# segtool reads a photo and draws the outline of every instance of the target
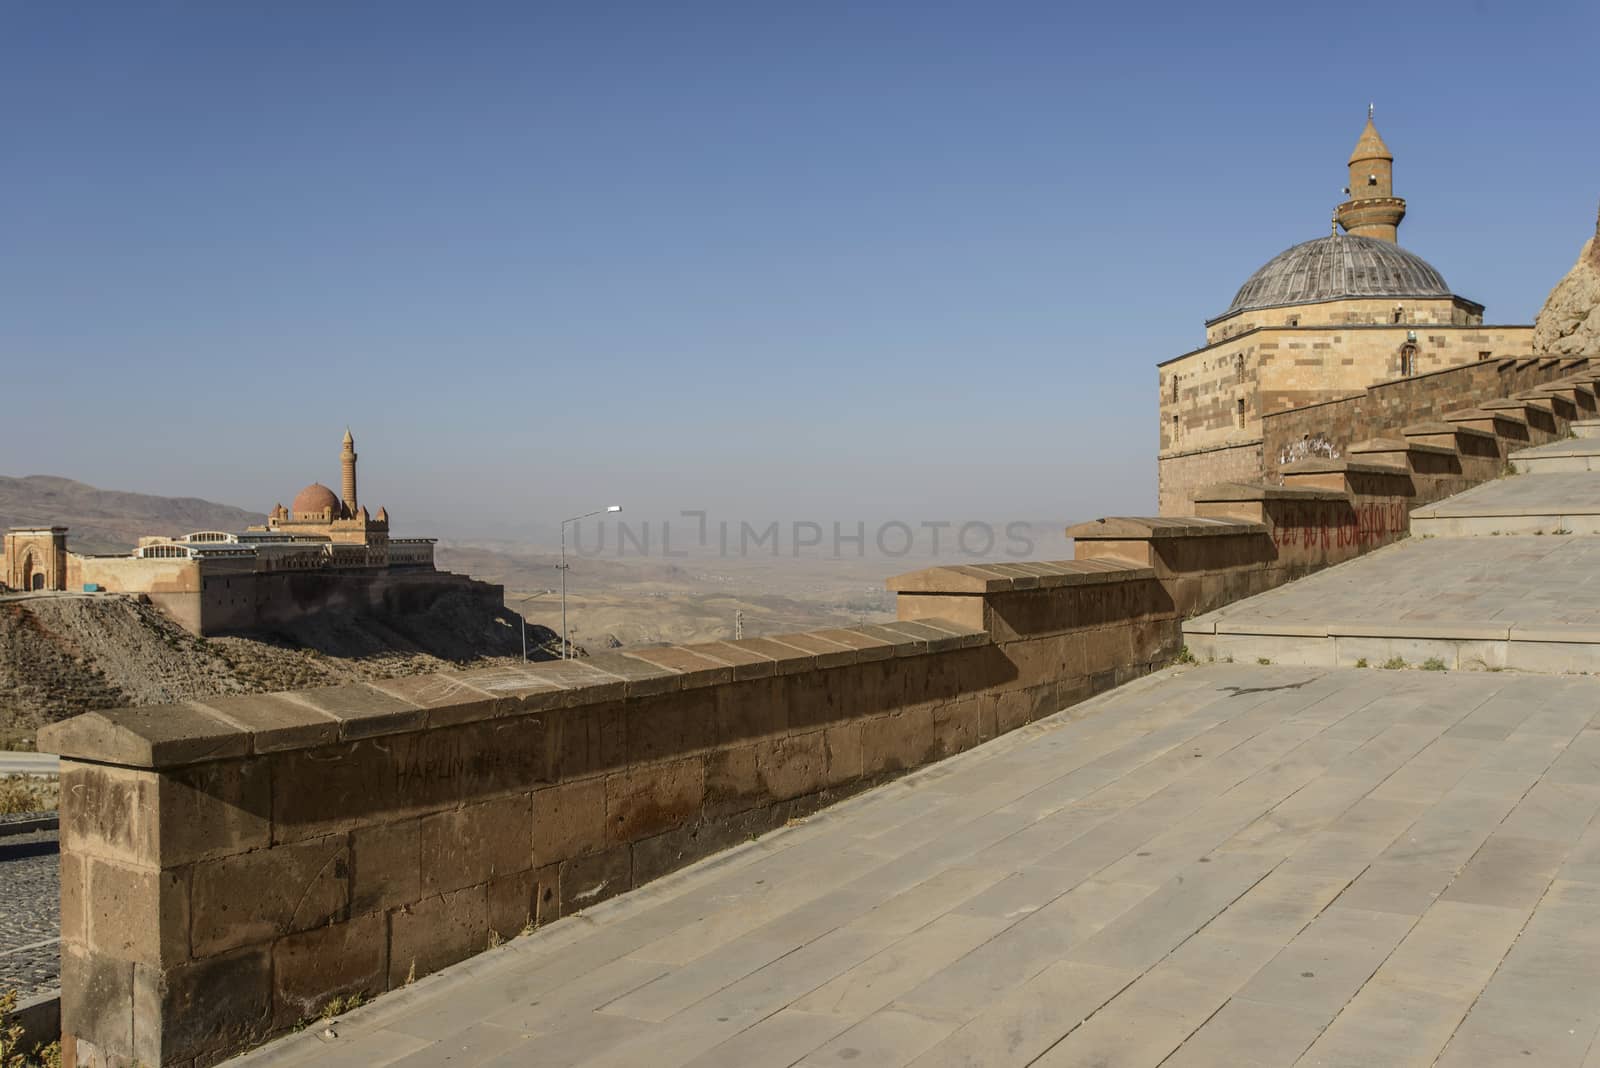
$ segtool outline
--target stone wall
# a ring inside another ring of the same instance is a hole
[[[1412,375],[1505,358],[1526,357],[1532,355],[1531,326],[1461,326],[1412,324],[1365,326],[1302,326],[1263,327],[1161,364],[1158,376],[1161,454],[1217,447],[1262,437],[1261,419],[1290,409],[1345,397],[1378,382],[1402,378],[1408,374],[1400,356],[1412,333],[1416,335]]]
[[[1259,436],[1251,438],[1244,430],[1229,444],[1189,450],[1165,450],[1158,456],[1159,510],[1162,515],[1193,514],[1193,492],[1217,481],[1277,481],[1283,465],[1309,459],[1344,458],[1354,447],[1378,437],[1401,436],[1405,428],[1510,398],[1539,403],[1524,405],[1517,415],[1528,424],[1528,440],[1537,443],[1565,433],[1566,423],[1593,409],[1593,393],[1580,385],[1570,398],[1539,392],[1559,380],[1589,374],[1590,361],[1581,359],[1530,359],[1476,360],[1457,366],[1374,384],[1358,392],[1288,410],[1266,413],[1254,425]],[[1494,476],[1503,464],[1492,464],[1489,473],[1471,472],[1471,482]]]
[[[1111,518],[1070,528],[1077,560],[935,567],[892,578],[900,620],[891,624],[605,654],[591,658],[83,715],[41,731],[40,748],[62,754],[62,1026],[69,1064],[202,1067],[314,1017],[334,996],[381,993],[928,762],[959,752],[1153,670],[1179,653],[1182,620],[1404,537],[1416,476],[1407,466],[1329,461],[1285,469],[1286,486],[1222,484],[1198,496],[1198,517]],[[1444,452],[1434,444],[1401,460]]]
[[[1457,411],[1479,407],[1491,400],[1510,397],[1571,374],[1587,366],[1587,362],[1528,359],[1482,361],[1402,379],[1377,383],[1356,395],[1268,415],[1262,420],[1264,477],[1271,482],[1285,463],[1304,458],[1304,442],[1320,442],[1318,455],[1343,456],[1352,445],[1372,438],[1400,434],[1406,426],[1436,420]],[[1558,430],[1553,422],[1544,441],[1555,436]],[[1560,409],[1568,422],[1576,410]]]

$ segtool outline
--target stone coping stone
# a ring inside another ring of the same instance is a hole
[[[1349,446],[1345,452],[1357,454],[1396,452],[1453,456],[1457,455],[1457,450],[1450,447],[1388,438],[1374,438]]]
[[[1177,516],[1173,517],[1107,517],[1066,527],[1066,535],[1076,540],[1145,540],[1167,538],[1266,534],[1266,527],[1262,523],[1222,517]]]
[[[886,580],[886,588],[897,593],[984,594],[1154,578],[1154,568],[1113,560],[1089,559],[1047,562],[1033,565],[1026,574],[1011,573],[989,565],[951,565],[928,568],[891,577]]]
[[[1405,468],[1395,465],[1319,457],[1311,457],[1280,466],[1280,475],[1336,473],[1367,474],[1399,476],[1409,475],[1409,471]]]
[[[1457,424],[1438,421],[1427,421],[1403,427],[1401,433],[1407,436],[1426,436],[1440,434],[1454,434],[1463,436],[1493,439],[1497,436],[1493,432]]]
[[[734,680],[800,672],[898,656],[915,656],[989,644],[988,632],[944,619],[925,619],[684,646],[667,646],[505,667],[453,669],[431,675],[292,691],[88,712],[41,729],[38,748],[72,760],[157,770],[518,715],[527,715],[723,684]],[[1089,572],[1103,581],[1136,573],[1153,578],[1153,569],[1096,564]]]
[[[1479,408],[1469,408],[1447,413],[1441,417],[1445,423],[1453,423],[1485,419],[1489,419],[1526,426],[1525,418],[1509,414],[1505,411],[1498,410],[1490,411]]]
[[[1353,495],[1347,491],[1312,487],[1271,486],[1257,483],[1221,482],[1204,487],[1193,494],[1194,503],[1212,503],[1242,501],[1289,500],[1328,500],[1353,501]]]
[[[1496,412],[1504,410],[1525,410],[1529,408],[1553,414],[1554,406],[1547,396],[1525,396],[1521,394],[1516,394],[1511,397],[1485,401],[1478,406],[1483,410]]]

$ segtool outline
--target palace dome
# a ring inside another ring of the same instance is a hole
[[[341,513],[341,502],[337,495],[329,488],[319,483],[313,483],[298,493],[292,503],[292,513],[295,520],[309,518],[326,510],[331,510],[331,514],[336,517]]]
[[[1435,298],[1452,296],[1441,274],[1424,260],[1389,241],[1350,234],[1335,234],[1298,244],[1271,259],[1246,281],[1221,319],[1241,311],[1314,303],[1344,298]]]

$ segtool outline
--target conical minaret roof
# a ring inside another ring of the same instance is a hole
[[[1353,163],[1362,160],[1379,158],[1393,161],[1393,156],[1377,131],[1371,113],[1348,162]]]

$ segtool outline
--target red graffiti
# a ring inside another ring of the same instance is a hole
[[[1274,544],[1280,548],[1328,551],[1368,547],[1385,543],[1409,530],[1409,520],[1405,503],[1367,503],[1355,507],[1341,517],[1332,518],[1321,508],[1302,506],[1287,506],[1277,518],[1272,534]]]

